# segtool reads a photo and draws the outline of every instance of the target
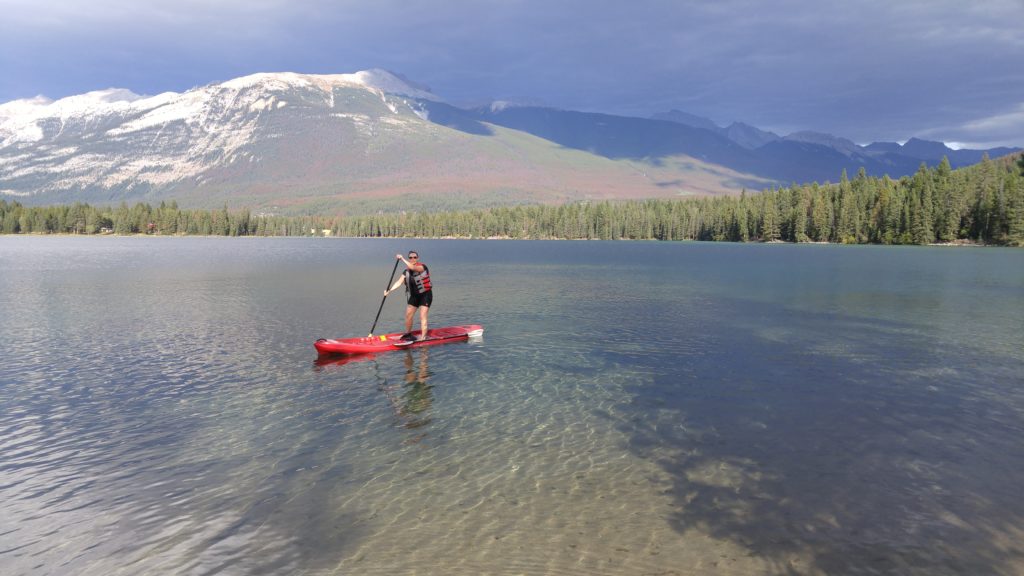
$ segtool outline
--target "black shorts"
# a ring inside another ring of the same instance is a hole
[[[429,308],[432,303],[432,290],[425,293],[414,295],[410,294],[407,301],[409,305],[416,307],[424,306]]]

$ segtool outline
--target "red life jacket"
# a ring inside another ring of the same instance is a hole
[[[416,272],[411,269],[406,269],[406,287],[410,294],[417,295],[425,293],[430,291],[432,287],[428,267],[420,261],[420,263],[423,267],[423,272]]]

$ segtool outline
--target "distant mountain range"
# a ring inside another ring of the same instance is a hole
[[[784,137],[737,121],[723,129],[709,119],[675,110],[669,112],[653,115],[654,119],[670,121],[716,132],[746,148],[757,149],[765,145],[783,141],[808,143],[832,149],[850,158],[864,157],[882,159],[884,164],[899,165],[901,156],[917,162],[914,170],[923,162],[936,165],[945,156],[954,168],[979,163],[985,154],[993,158],[1018,152],[1022,149],[1005,147],[980,150],[966,149],[952,149],[941,142],[912,138],[903,144],[892,142],[876,142],[866,146],[860,146],[847,139],[828,134],[809,131],[795,132]],[[895,178],[907,172],[878,171],[867,170],[873,175],[889,174]]]
[[[913,138],[902,146],[897,143],[876,143],[869,146],[860,146],[847,139],[815,132],[799,132],[783,137],[743,123],[734,123],[722,129],[711,120],[676,110],[647,119],[541,108],[505,106],[462,110],[437,101],[424,104],[434,120],[451,127],[472,132],[485,131],[487,125],[497,125],[526,132],[569,148],[591,152],[607,158],[640,160],[656,163],[659,158],[685,156],[784,184],[818,181],[836,181],[845,169],[851,178],[862,167],[869,175],[898,177],[914,173],[922,163],[936,166],[946,156],[954,167],[977,163],[986,154],[993,158],[1022,150],[1018,148],[997,148],[989,150],[954,150],[941,143]]]
[[[258,74],[190,90],[145,97],[117,88],[51,101],[41,98],[0,104],[0,197],[32,204],[83,201],[94,203],[176,200],[184,207],[247,206],[263,212],[300,213],[459,208],[533,202],[723,194],[793,182],[836,180],[843,169],[899,177],[914,172],[922,161],[934,166],[945,154],[955,166],[976,162],[985,151],[950,150],[941,143],[913,139],[904,144],[878,143],[863,147],[841,138],[807,132],[782,137],[739,122],[722,129],[707,119],[675,111],[649,119],[505,105],[465,110],[445,103],[427,90],[384,70],[337,75]],[[1015,149],[995,149],[989,156],[1009,154]]]

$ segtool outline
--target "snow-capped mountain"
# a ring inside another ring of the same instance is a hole
[[[537,137],[496,126],[447,126],[431,116],[431,106],[443,104],[429,91],[381,69],[350,74],[314,75],[287,73],[256,74],[177,93],[142,96],[127,90],[109,89],[52,101],[42,98],[0,104],[0,196],[37,204],[80,201],[107,203],[122,201],[176,199],[184,205],[215,206],[226,204],[285,210],[377,210],[379,202],[393,200],[399,208],[451,205],[467,206],[583,198],[639,197],[680,194],[680,185],[664,186],[662,181],[679,182],[679,171],[662,167],[640,172],[629,163],[563,148]],[[724,168],[711,177],[704,173],[686,183],[684,193],[721,193],[746,176]]]
[[[247,206],[263,211],[317,212],[455,208],[582,199],[670,197],[727,193],[794,182],[837,181],[842,170],[897,177],[914,172],[922,162],[939,163],[925,156],[945,146],[913,140],[905,145],[862,147],[831,135],[808,132],[782,137],[741,124],[719,129],[712,121],[675,111],[658,120],[500,103],[470,110],[448,105],[429,91],[385,70],[370,70],[352,74],[316,75],[289,73],[256,74],[180,92],[145,96],[121,89],[102,90],[52,101],[41,97],[0,104],[0,198],[38,204],[84,201],[99,204],[176,199],[183,207]],[[978,151],[957,151],[949,159],[955,163]]]
[[[99,91],[52,101],[42,98],[14,101],[0,106],[0,193],[22,196],[72,190],[106,189],[116,190],[169,185],[204,175],[214,169],[262,161],[260,141],[283,137],[281,119],[298,129],[305,122],[332,119],[350,128],[353,141],[374,130],[373,122],[386,113],[390,127],[396,129],[416,118],[417,100],[435,100],[434,94],[409,85],[387,71],[373,70],[349,74],[316,76],[289,73],[257,74],[180,93],[170,92],[147,98],[119,88]]]

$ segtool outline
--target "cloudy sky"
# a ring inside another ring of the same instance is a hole
[[[713,0],[0,0],[0,102],[40,95],[57,98],[113,86],[142,94],[175,92],[256,72],[345,73],[384,67],[426,86],[451,103],[467,105],[499,100],[644,117],[673,108],[708,117],[723,125],[739,120],[784,134],[803,129],[829,132],[862,143],[920,137],[971,147],[1024,144],[1024,0]]]

